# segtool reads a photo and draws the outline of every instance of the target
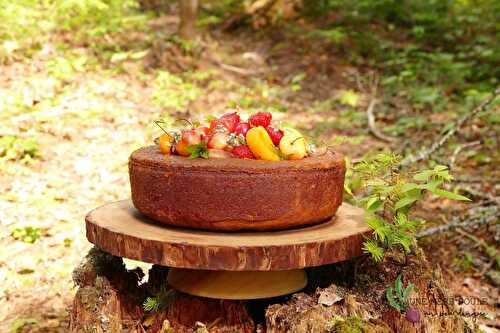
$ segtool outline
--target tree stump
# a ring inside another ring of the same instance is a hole
[[[449,297],[440,275],[433,271],[421,252],[407,258],[407,262],[395,255],[390,255],[383,263],[375,264],[367,258],[356,259],[351,261],[308,270],[310,283],[305,292],[266,301],[236,301],[220,300],[191,296],[170,290],[165,284],[168,268],[154,265],[148,273],[148,282],[140,284],[145,274],[138,270],[127,271],[121,259],[94,248],[74,271],[73,278],[78,287],[71,312],[70,333],[116,333],[120,332],[151,333],[260,332],[275,333],[290,332],[294,333],[329,332],[474,332],[474,325],[455,313],[454,305],[446,301]],[[421,322],[413,324],[406,320],[404,316],[388,306],[385,296],[386,287],[393,282],[398,274],[402,274],[404,283],[411,281],[416,285],[411,299],[423,299],[429,302],[414,305],[421,315]],[[146,298],[156,294],[163,287],[173,295],[167,304],[156,312],[145,312],[141,306]],[[447,317],[432,317],[425,313],[450,313]]]
[[[351,275],[348,279],[352,287],[344,287],[334,284],[324,288],[317,288],[315,292],[307,294],[303,293],[295,294],[291,300],[285,304],[276,304],[269,307],[266,312],[266,333],[292,332],[296,333],[317,332],[454,332],[473,332],[475,324],[466,320],[458,314],[444,285],[443,280],[438,271],[433,271],[421,250],[417,248],[417,254],[408,257],[406,261],[397,254],[389,254],[383,263],[375,264],[368,258],[362,258],[349,273],[344,268],[333,265],[315,269],[316,283],[325,284],[336,282],[329,277],[338,276],[339,270]],[[404,283],[411,281],[415,286],[410,298],[412,305],[420,314],[421,320],[417,323],[412,323],[402,314],[390,307],[386,299],[386,290],[388,285],[392,285],[399,274],[403,275]]]
[[[149,278],[147,283],[139,284],[144,275],[140,270],[127,271],[121,258],[110,255],[94,247],[73,273],[73,279],[79,288],[74,299],[70,321],[70,333],[117,333],[121,332],[140,333],[168,333],[172,332],[187,333],[195,332],[199,333],[208,332],[224,333],[235,332],[254,332],[255,326],[246,309],[244,302],[238,301],[224,301],[191,296],[176,292],[167,305],[158,312],[148,313],[143,310],[142,305],[147,296],[156,293],[161,286],[165,286],[168,268],[154,265],[148,274]]]

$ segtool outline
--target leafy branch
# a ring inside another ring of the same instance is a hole
[[[402,173],[399,168],[401,158],[393,153],[382,153],[371,158],[363,160],[354,166],[348,174],[349,178],[345,185],[347,194],[353,194],[351,187],[353,183],[358,182],[364,191],[364,196],[356,200],[360,204],[364,205],[366,210],[366,222],[373,231],[373,238],[365,241],[364,246],[364,252],[370,254],[374,260],[378,262],[382,260],[386,251],[390,249],[399,249],[406,254],[411,252],[411,248],[416,242],[416,236],[417,228],[425,221],[418,221],[410,219],[411,208],[418,202],[424,199],[425,195],[429,193],[435,196],[454,200],[469,201],[469,199],[459,194],[445,190],[444,185],[452,181],[453,177],[449,172],[448,167],[439,165],[432,169],[420,171],[416,173]]]

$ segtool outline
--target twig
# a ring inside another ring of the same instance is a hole
[[[469,175],[461,176],[463,175],[458,175],[455,177],[455,181],[461,183],[499,183],[500,179],[492,178],[487,176],[483,174],[482,176],[473,176]]]
[[[427,229],[420,232],[417,235],[418,238],[430,236],[435,234],[453,230],[459,228],[465,228],[472,227],[478,225],[488,224],[492,222],[497,221],[500,217],[500,210],[499,206],[495,205],[495,206],[484,207],[480,207],[474,210],[474,214],[469,214],[469,217],[464,219],[458,218],[447,224],[440,226],[432,228]]]
[[[374,105],[375,107],[377,101],[375,97],[374,96],[371,100],[369,105],[366,111],[368,120],[368,125],[371,133],[377,138],[383,141],[388,142],[393,142],[394,138],[389,137],[385,135],[376,128],[375,119],[375,117],[373,113]]]
[[[387,136],[377,129],[376,125],[376,121],[374,113],[374,108],[377,102],[377,98],[376,98],[378,86],[378,76],[373,79],[371,99],[366,111],[369,129],[373,136],[383,141],[388,142],[393,142],[395,139]]]
[[[407,166],[419,161],[426,159],[439,149],[470,119],[474,117],[479,113],[484,110],[494,101],[496,97],[500,95],[500,88],[497,88],[490,96],[481,102],[478,106],[458,120],[452,127],[452,128],[443,135],[442,135],[440,139],[432,144],[429,148],[425,148],[421,150],[415,155],[409,155],[402,161],[401,165],[402,167]]]
[[[217,317],[214,321],[210,323],[206,326],[208,330],[209,330],[214,327],[224,319],[221,317]]]
[[[260,74],[266,72],[263,69],[259,70],[246,69],[244,68],[238,67],[220,62],[216,62],[217,65],[223,69],[240,75],[246,76]]]
[[[485,201],[493,203],[500,205],[500,197],[496,196],[493,196],[492,194],[485,192],[480,192],[468,186],[462,187],[464,186],[459,186],[460,189],[471,194],[472,194],[473,197],[477,197],[482,199]]]
[[[477,141],[475,141],[461,145],[455,148],[455,149],[448,163],[450,169],[452,169],[454,166],[456,162],[456,160],[459,154],[463,149],[468,148],[481,144],[481,141],[479,140]]]

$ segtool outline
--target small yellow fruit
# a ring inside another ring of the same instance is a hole
[[[265,128],[261,126],[250,128],[246,135],[246,141],[249,148],[252,152],[258,159],[276,161],[280,160],[279,152],[278,152]]]
[[[286,159],[295,160],[301,159],[307,156],[307,143],[305,137],[298,131],[294,129],[290,128],[286,128],[282,129],[284,134],[280,142],[279,147],[281,151],[282,155],[284,155]]]
[[[188,151],[187,149],[189,145],[186,141],[182,140],[181,141],[175,144],[175,150],[176,154],[187,157],[191,155]]]
[[[173,142],[173,138],[172,136],[168,134],[163,134],[159,139],[159,143],[160,149],[163,154],[171,154],[171,149]]]

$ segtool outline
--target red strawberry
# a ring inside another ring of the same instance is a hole
[[[210,132],[212,132],[212,133],[221,129],[224,131],[228,130],[227,129],[225,125],[224,125],[220,119],[215,119],[210,122]]]
[[[204,126],[203,127],[199,127],[194,130],[202,136],[206,136],[210,134],[210,129],[208,127]]]
[[[244,145],[239,145],[241,146],[234,147],[232,151],[233,156],[240,158],[254,159],[255,158],[248,146]]]
[[[239,123],[236,127],[234,131],[235,134],[239,135],[240,134],[244,136],[242,137],[245,137],[247,132],[250,128],[250,125],[247,123]]]
[[[269,126],[265,128],[271,138],[271,139],[275,146],[279,145],[280,141],[284,134],[281,130]]]
[[[233,113],[229,113],[224,115],[219,119],[222,124],[227,128],[230,133],[234,132],[236,127],[240,122],[240,116],[235,112]]]
[[[272,118],[272,114],[268,112],[258,112],[250,117],[249,120],[250,125],[253,127],[261,126],[266,127],[270,125]]]

